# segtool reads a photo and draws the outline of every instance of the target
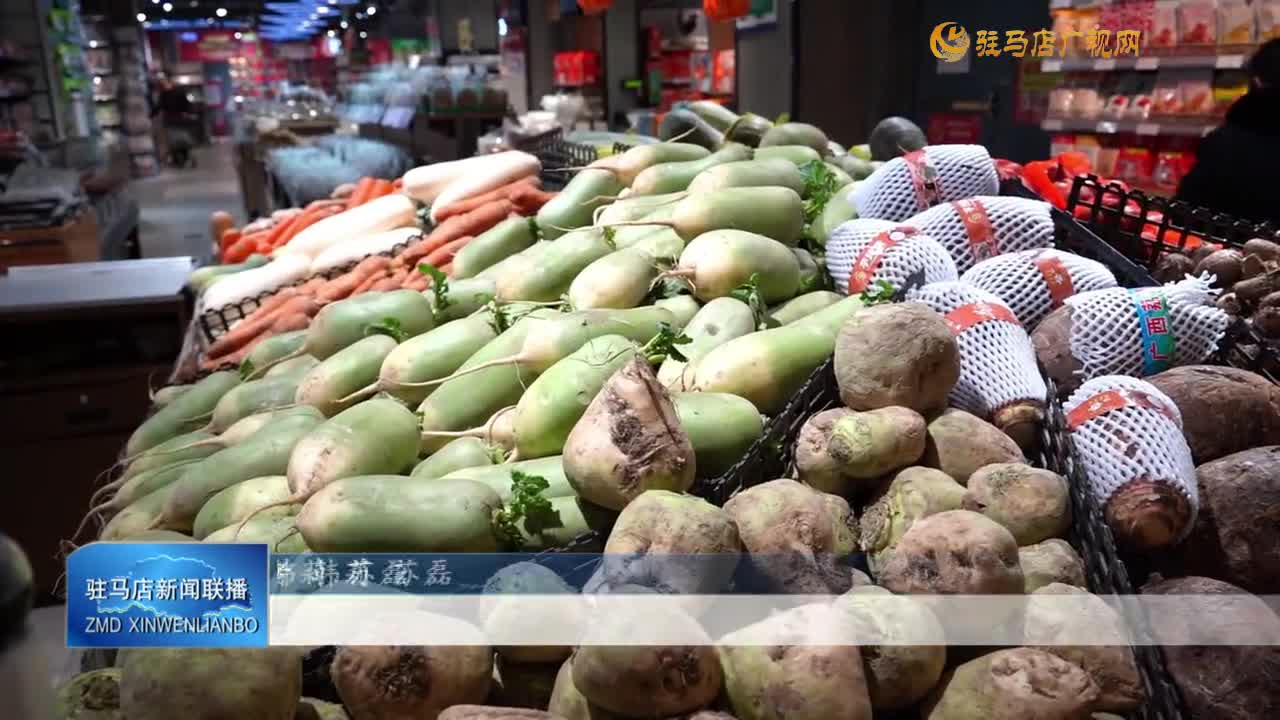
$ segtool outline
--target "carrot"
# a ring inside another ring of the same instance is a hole
[[[535,175],[500,187],[485,193],[453,203],[439,210],[436,215],[437,222],[442,222],[451,217],[469,212],[490,203],[504,199],[509,199],[513,193],[517,193],[524,188],[533,188],[539,180]]]
[[[388,277],[390,275],[385,269],[369,276],[354,289],[351,294],[353,296],[361,294],[370,290],[376,285]]]
[[[294,220],[290,222],[281,234],[273,239],[272,249],[284,246],[301,231],[318,221],[336,214],[338,210],[330,205],[314,208],[310,208]]]
[[[373,188],[370,193],[368,200],[372,200],[392,193],[395,190],[391,181],[379,178],[375,180]]]
[[[426,256],[422,261],[437,268],[443,265],[451,263],[455,253],[472,240],[473,236],[467,235],[447,243]]]
[[[393,183],[393,191],[398,192],[403,191],[403,177],[396,179]]]
[[[402,286],[405,289],[409,289],[419,291],[424,291],[430,286],[430,277],[419,272],[408,273]]]
[[[346,209],[347,198],[328,198],[313,201],[306,206],[305,211],[310,211],[322,208],[335,208]]]
[[[237,350],[267,327],[277,311],[300,295],[295,288],[286,288],[268,299],[247,317],[235,325],[208,348],[205,357],[218,357]]]
[[[508,195],[508,199],[514,204],[517,212],[525,216],[533,216],[544,205],[555,197],[557,193],[544,191],[534,185],[530,184],[525,186],[516,188]]]
[[[367,201],[369,193],[372,191],[375,179],[371,177],[362,177],[357,181],[355,190],[350,196],[347,201],[347,208],[350,209],[357,207]]]
[[[363,283],[371,276],[380,276],[390,266],[390,259],[383,256],[372,256],[360,262],[350,271],[330,281],[316,292],[316,298],[322,302],[330,302],[349,297]]]
[[[405,280],[408,275],[408,269],[403,269],[391,274],[387,278],[376,283],[371,287],[371,291],[388,291],[400,289]]]
[[[256,235],[255,236],[243,237],[234,244],[228,247],[224,253],[222,258],[224,263],[239,263],[245,261],[252,254],[258,251],[258,246],[255,240]]]
[[[401,256],[409,266],[415,266],[423,258],[448,243],[461,237],[479,235],[507,217],[513,209],[512,203],[504,199],[482,206],[464,214],[454,216],[440,223],[427,238],[405,250]]]
[[[279,223],[269,230],[265,238],[260,241],[260,244],[270,250],[279,247],[282,243],[279,239],[291,230],[306,214],[305,212],[300,212]]]
[[[311,320],[319,309],[319,305],[315,303],[314,310],[310,305],[299,312],[279,315],[273,324],[270,330],[272,334],[280,334],[293,331],[306,329],[310,324]]]
[[[219,241],[219,245],[221,252],[225,252],[230,246],[235,244],[242,236],[241,231],[234,228],[232,228],[225,231]]]

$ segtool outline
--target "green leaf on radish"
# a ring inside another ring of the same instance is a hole
[[[521,522],[529,534],[536,535],[546,529],[561,526],[562,521],[550,502],[543,494],[551,486],[544,477],[527,474],[514,469],[511,473],[512,496],[510,502],[494,516],[495,533],[503,544],[513,550],[518,550],[524,547],[524,537],[520,530]]]
[[[239,366],[239,376],[242,381],[248,381],[254,374],[256,368],[249,358],[245,358]]]
[[[860,297],[864,304],[868,306],[892,302],[897,292],[893,285],[886,280],[882,279],[876,281],[873,285],[862,292]]]
[[[692,339],[681,330],[676,329],[667,322],[659,322],[659,332],[647,343],[641,348],[641,352],[651,364],[658,364],[668,358],[672,358],[680,362],[688,362],[687,358],[676,346],[691,343]]]
[[[805,199],[804,204],[805,223],[811,223],[819,217],[832,196],[840,189],[838,178],[822,160],[812,160],[799,168],[804,178],[804,190],[802,195]]]
[[[448,295],[449,291],[448,277],[441,271],[428,263],[420,263],[417,267],[418,271],[432,279],[431,287],[435,302],[435,312],[440,313],[453,303]]]
[[[392,337],[397,343],[401,343],[409,338],[408,332],[404,329],[402,324],[398,319],[391,317],[387,317],[378,322],[370,324],[365,330],[365,337],[375,334],[382,334]]]
[[[766,329],[766,305],[758,289],[759,275],[754,272],[749,278],[747,282],[731,290],[728,297],[738,300],[748,305],[757,321],[757,328],[761,330]]]
[[[486,307],[489,311],[491,318],[490,324],[496,334],[501,334],[511,327],[512,321],[505,307],[500,304],[495,300],[490,300]]]
[[[789,112],[783,112],[775,119],[774,124],[777,125],[781,125],[790,122],[790,116]]]

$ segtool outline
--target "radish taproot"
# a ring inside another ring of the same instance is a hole
[[[540,477],[548,481],[548,487],[539,493],[544,497],[550,499],[572,496],[576,493],[565,475],[561,455],[541,458],[461,469],[447,475],[442,479],[451,480],[470,480],[489,487],[497,494],[503,503],[510,503],[514,497],[513,473],[521,473],[528,476]]]
[[[176,483],[171,483],[136,500],[112,517],[103,528],[98,537],[99,541],[120,541],[149,530],[153,530],[155,522],[160,516],[169,497],[173,492]]]
[[[642,304],[659,272],[655,258],[642,250],[632,247],[613,252],[592,262],[574,278],[568,289],[569,306],[576,310],[599,309],[622,309],[633,308]]]
[[[199,429],[172,438],[139,455],[127,464],[120,480],[126,480],[139,473],[190,459],[201,459],[221,448],[209,446],[213,443],[206,442],[216,439],[217,435],[204,429]]]
[[[675,320],[673,329],[682,331],[700,310],[702,306],[693,296],[686,294],[679,294],[674,296],[658,300],[653,303],[655,307],[667,310],[672,314]]]
[[[418,405],[431,392],[431,388],[415,385],[446,377],[460,368],[472,356],[497,336],[490,313],[479,313],[472,316],[450,322],[397,345],[383,359],[375,382],[341,399],[340,402],[350,402],[384,392],[409,405]]]
[[[197,514],[192,526],[192,536],[197,539],[204,539],[215,531],[238,523],[259,506],[287,499],[290,493],[286,476],[280,475],[271,475],[248,479],[219,491],[208,500]],[[296,515],[302,505],[283,505],[261,514],[259,518],[277,517]]]
[[[192,385],[188,384],[182,385],[171,385],[163,387],[155,391],[151,395],[151,404],[154,409],[161,409],[186,392],[191,389]]]
[[[617,200],[598,209],[593,225],[604,226],[620,222],[639,220],[665,208],[672,206],[685,197],[685,193],[670,193],[658,195],[640,195]]]
[[[536,215],[536,222],[542,237],[548,240],[555,240],[569,231],[591,225],[594,211],[614,198],[625,186],[616,174],[608,170],[588,168],[577,173],[564,189],[542,207]]]
[[[215,407],[207,429],[213,433],[222,433],[237,422],[249,416],[293,405],[297,389],[305,373],[297,373],[287,376],[261,379],[244,382],[233,388],[223,396]]]
[[[533,245],[538,239],[536,222],[532,218],[512,217],[503,221],[486,231],[476,236],[456,253],[452,262],[452,277],[458,279],[471,278],[502,260],[526,249]]]
[[[706,392],[720,392],[734,394],[751,401],[763,414],[774,414],[780,411],[814,371],[832,354],[835,346],[834,335],[822,329],[797,325],[789,325],[736,338],[714,348],[695,363],[691,389]]]
[[[716,165],[698,174],[690,184],[687,191],[691,196],[732,187],[751,187],[768,186],[789,188],[797,193],[803,193],[805,186],[804,177],[799,171],[796,165],[784,159],[776,158],[738,161]]]
[[[635,195],[658,195],[685,191],[697,175],[705,170],[720,164],[752,159],[752,150],[743,145],[731,143],[702,159],[679,162],[671,162],[653,166],[640,173],[630,186]]]
[[[496,278],[496,298],[501,301],[533,301],[542,302],[558,300],[569,288],[574,278],[594,261],[614,251],[616,247],[610,238],[611,231],[593,227],[571,232],[556,240],[549,249],[539,254],[536,259],[512,265]]]
[[[803,166],[810,162],[822,160],[818,151],[803,145],[778,145],[758,148],[755,153],[755,160],[770,160],[779,159],[788,161],[799,167]]]
[[[348,409],[356,400],[351,395],[378,379],[380,369],[388,355],[397,347],[397,341],[385,335],[377,334],[362,339],[332,355],[307,373],[297,385],[295,400],[296,404],[315,407],[328,418]]]
[[[500,450],[477,437],[460,437],[447,444],[438,451],[416,465],[410,473],[410,477],[417,477],[427,479],[444,477],[456,471],[476,467],[487,467],[500,463],[502,459]]]
[[[285,360],[269,368],[261,377],[263,379],[275,378],[293,374],[303,374],[313,368],[321,362],[319,360],[309,355],[303,355]]]
[[[746,303],[731,297],[721,297],[713,300],[703,306],[684,328],[684,332],[692,341],[679,347],[679,351],[687,359],[683,361],[669,356],[659,368],[658,379],[665,386],[672,389],[683,389],[688,365],[694,363],[713,348],[734,338],[755,332],[757,322],[753,311]]]
[[[223,371],[213,373],[198,382],[189,390],[161,409],[145,421],[132,433],[125,447],[126,456],[131,458],[181,434],[193,431],[206,424],[218,402],[227,392],[241,382],[235,372]]]
[[[144,498],[170,486],[200,460],[191,459],[159,467],[138,473],[119,485],[104,487],[94,494],[90,500],[91,506],[72,535],[71,540],[78,538],[88,524],[93,519],[125,513],[133,505]],[[117,490],[106,502],[96,503],[102,494],[109,489]]]
[[[253,347],[245,357],[240,366],[242,376],[247,377],[255,376],[256,368],[279,367],[277,361],[300,356],[298,352],[303,346],[306,340],[307,330],[297,330],[279,334],[262,340]]]
[[[309,553],[311,550],[300,535],[296,525],[296,516],[300,510],[300,506],[291,505],[286,514],[257,516],[244,523],[236,522],[208,534],[201,542],[219,543],[266,544],[271,553],[292,554]]]
[[[829,291],[815,291],[792,299],[768,311],[768,318],[780,326],[789,324],[810,316],[817,312],[844,300],[845,296]]]
[[[667,163],[693,161],[704,159],[711,154],[709,150],[699,145],[676,142],[665,142],[633,147],[622,153],[603,158],[591,163],[590,168],[613,171],[624,186],[630,187],[637,177],[645,170],[653,166]]]
[[[671,226],[687,243],[710,231],[728,229],[745,231],[771,238],[787,246],[794,246],[801,237],[805,219],[803,202],[799,194],[786,187],[730,187],[690,196],[676,203],[670,221],[643,219],[631,222],[637,225],[651,224]]]
[[[759,149],[782,146],[803,146],[811,148],[821,154],[829,154],[829,140],[825,133],[814,125],[796,122],[788,122],[776,125],[766,132],[760,143]]]
[[[687,245],[675,270],[670,272],[670,276],[683,278],[691,284],[694,296],[704,302],[729,295],[734,290],[755,278],[762,301],[766,303],[777,303],[794,297],[799,289],[800,269],[797,259],[786,245],[765,236],[739,230],[726,229],[709,232],[699,236]]]
[[[748,400],[729,394],[704,392],[675,392],[671,397],[680,424],[689,437],[696,460],[697,478],[717,478],[741,460],[751,445],[763,436],[764,418]]]

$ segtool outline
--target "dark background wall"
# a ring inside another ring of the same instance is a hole
[[[737,77],[737,98],[739,109],[752,112],[771,119],[784,112],[793,112],[793,90],[791,78],[793,59],[792,41],[794,16],[797,3],[793,0],[778,0],[778,23],[774,26],[738,32],[736,57]],[[846,3],[835,0],[824,0],[822,5],[861,5],[865,0],[854,3]],[[805,37],[801,42],[809,42]]]

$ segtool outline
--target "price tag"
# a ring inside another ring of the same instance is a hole
[[[1215,64],[1216,69],[1238,69],[1243,67],[1245,58],[1244,55],[1237,54],[1235,55],[1225,55],[1217,57]]]
[[[1160,57],[1142,57],[1137,60],[1135,64],[1135,69],[1141,71],[1157,70],[1160,64]]]
[[[1046,60],[1041,62],[1041,72],[1061,72],[1063,64],[1061,60]]]
[[[1114,70],[1117,66],[1117,62],[1113,57],[1108,59],[1099,59],[1094,62],[1094,69],[1098,71],[1109,71]]]
[[[1161,126],[1157,123],[1139,123],[1136,128],[1136,134],[1140,136],[1156,136],[1160,134]]]
[[[1042,122],[1042,129],[1046,131],[1054,132],[1063,130],[1064,124],[1062,120],[1058,119],[1047,119]]]

